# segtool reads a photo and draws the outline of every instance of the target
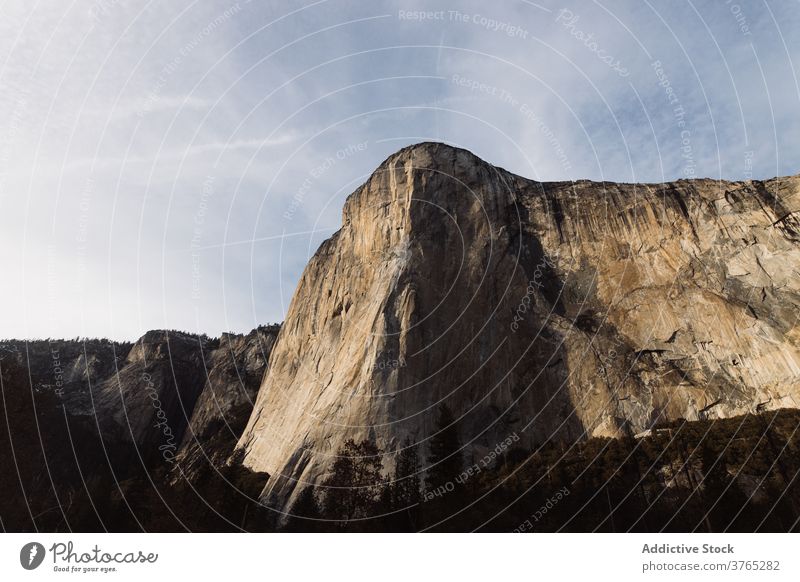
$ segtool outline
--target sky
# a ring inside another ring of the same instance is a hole
[[[307,259],[340,226],[343,201],[392,152],[415,142],[436,140],[467,148],[489,162],[531,179],[654,182],[696,177],[755,179],[800,173],[800,0],[756,0],[572,2],[480,1],[247,1],[5,0],[0,5],[0,338],[93,337],[134,340],[150,329],[176,329],[216,336],[225,331],[245,332],[261,324],[282,321]]]

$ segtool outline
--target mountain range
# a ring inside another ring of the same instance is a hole
[[[741,182],[700,179],[657,184],[594,182],[535,182],[493,166],[465,150],[439,143],[420,143],[393,154],[345,201],[341,229],[321,245],[304,270],[283,323],[214,339],[176,331],[151,331],[132,344],[95,340],[3,341],[0,345],[8,439],[3,458],[19,468],[21,456],[44,460],[44,469],[31,468],[27,490],[18,468],[18,494],[31,500],[32,489],[56,507],[54,521],[41,525],[32,511],[0,510],[6,528],[61,528],[70,521],[58,488],[90,491],[87,476],[114,466],[101,487],[116,487],[130,510],[119,476],[135,465],[139,487],[157,472],[163,487],[203,486],[211,473],[247,483],[246,502],[269,518],[270,527],[285,527],[295,508],[331,498],[345,461],[374,458],[377,478],[391,483],[412,479],[421,497],[433,474],[445,470],[444,487],[470,469],[516,472],[513,462],[560,450],[559,464],[599,442],[646,448],[684,424],[729,432],[731,419],[790,415],[800,402],[800,176]],[[13,438],[32,422],[61,427],[53,443],[75,442],[71,425],[91,443],[92,457],[58,484],[44,439]],[[697,488],[714,472],[676,454],[651,470],[663,487]],[[771,451],[772,465],[757,484],[734,475],[749,503],[775,470],[786,492],[796,481],[779,459],[794,443],[794,431],[782,432],[785,448]],[[247,529],[247,509],[231,508],[239,529]],[[223,486],[203,498],[217,517],[225,512],[206,497],[227,494]],[[411,473],[396,477],[412,457],[420,462]],[[433,454],[446,443],[453,449],[444,455]],[[455,506],[439,510],[443,515],[457,512]],[[89,518],[82,529],[98,527]],[[109,451],[125,451],[111,461]]]

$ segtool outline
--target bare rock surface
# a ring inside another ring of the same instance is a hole
[[[345,439],[371,439],[387,453],[385,468],[406,437],[411,437],[424,459],[439,405],[445,403],[455,415],[467,463],[473,461],[515,432],[525,448],[553,439],[569,442],[588,437],[642,433],[664,420],[726,417],[782,407],[797,407],[800,400],[800,177],[730,183],[703,179],[661,184],[539,183],[489,165],[468,152],[442,144],[424,143],[404,149],[389,158],[345,203],[342,228],[319,248],[303,273],[277,341],[250,420],[239,443],[247,467],[272,474],[263,495],[274,507],[287,508],[304,484],[320,485]]]
[[[215,465],[225,464],[235,444],[242,432],[252,410],[279,329],[277,325],[260,327],[247,334],[223,334],[219,339],[218,347],[211,351],[205,365],[208,372],[203,389],[194,405],[187,429],[184,433],[178,459],[183,471],[191,473],[194,467],[208,460]]]
[[[226,333],[219,338],[167,330],[149,331],[134,343],[89,339],[59,340],[7,340],[0,342],[0,365],[10,357],[26,372],[32,392],[51,392],[69,416],[91,418],[90,425],[107,440],[133,443],[143,463],[177,461],[187,471],[201,461],[224,462],[230,454],[251,412],[279,326],[260,326],[247,334]]]

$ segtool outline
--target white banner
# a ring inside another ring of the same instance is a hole
[[[783,534],[479,534],[336,534],[5,534],[0,536],[0,575],[2,580],[179,580],[187,576],[203,579],[224,577],[225,582],[234,582],[258,576],[258,580],[383,581],[433,580],[437,577],[452,581],[530,580],[560,577],[571,580],[673,580],[684,579],[735,580],[798,580],[798,538]]]

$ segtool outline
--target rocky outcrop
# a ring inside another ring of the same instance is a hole
[[[156,458],[159,454],[169,461],[174,459],[198,397],[203,389],[205,370],[202,354],[209,348],[207,339],[179,332],[157,330],[148,332],[134,344],[123,365],[110,377],[91,389],[99,421],[105,433],[136,443],[144,459]]]
[[[188,427],[184,434],[178,460],[184,472],[191,474],[194,467],[209,460],[215,466],[226,462],[249,417],[279,330],[278,325],[260,327],[245,335],[224,333],[219,340],[218,347],[211,352],[204,366],[208,371],[204,387],[194,406]]]
[[[32,341],[8,340],[0,342],[0,361],[12,359],[28,373],[30,384],[34,391],[54,393],[69,413],[77,415],[92,415],[93,406],[89,386],[98,384],[113,374],[117,368],[123,364],[133,344],[99,339],[61,340],[36,340]]]
[[[34,393],[50,393],[70,416],[91,418],[90,424],[106,441],[134,443],[135,457],[145,465],[168,463],[190,472],[192,467],[207,460],[220,464],[230,455],[251,411],[279,326],[262,326],[247,334],[224,334],[218,339],[175,331],[157,330],[148,332],[133,344],[102,340],[58,340],[26,341],[10,340],[0,343],[0,363],[10,358],[27,373]]]
[[[666,184],[539,183],[486,164],[467,151],[428,142],[407,148],[390,157],[345,203],[342,228],[320,247],[306,268],[294,296],[240,446],[247,466],[272,475],[262,496],[276,507],[287,508],[299,490],[298,483],[320,485],[345,439],[371,439],[387,453],[385,468],[406,437],[410,437],[424,459],[428,440],[436,431],[436,409],[443,403],[454,413],[467,461],[474,460],[515,432],[525,448],[552,439],[568,442],[592,436],[615,436],[644,432],[663,420],[712,418],[798,405],[800,380],[800,277],[800,177],[780,178],[763,182],[680,181]]]

